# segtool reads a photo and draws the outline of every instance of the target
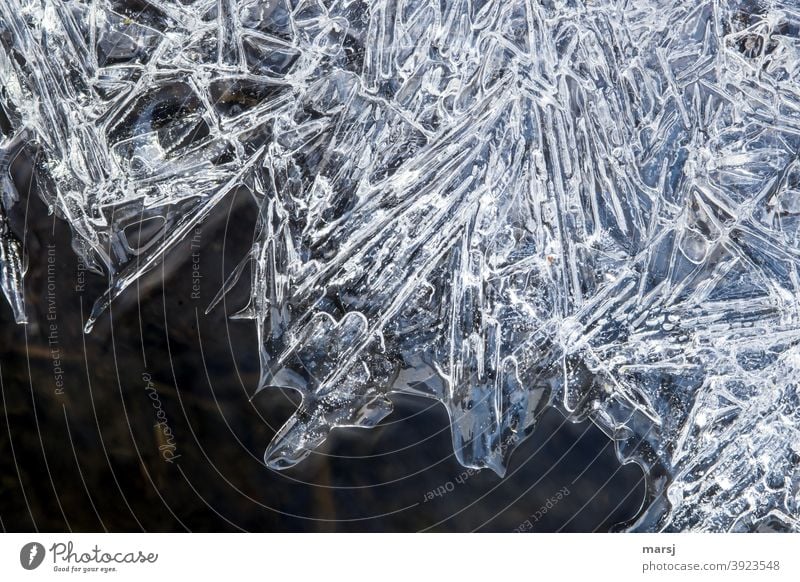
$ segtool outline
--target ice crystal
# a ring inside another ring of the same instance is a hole
[[[401,392],[437,399],[450,412],[454,448],[461,463],[502,473],[511,452],[547,406],[557,406],[575,419],[590,417],[615,439],[621,460],[638,462],[650,472],[650,504],[635,530],[800,530],[800,308],[798,301],[800,238],[800,9],[787,0],[0,0],[0,101],[5,119],[0,156],[0,283],[19,320],[24,321],[21,288],[24,261],[5,214],[19,197],[8,178],[8,162],[20,141],[35,140],[43,155],[44,199],[73,229],[76,250],[93,269],[109,274],[110,286],[93,311],[88,328],[112,300],[186,236],[233,189],[247,189],[260,208],[257,241],[221,293],[228,292],[250,268],[251,301],[238,315],[257,324],[262,370],[260,388],[279,386],[300,390],[303,404],[269,446],[265,461],[275,469],[294,465],[341,426],[373,426],[391,411],[390,393]]]

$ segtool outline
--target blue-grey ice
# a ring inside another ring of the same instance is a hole
[[[262,371],[260,387],[292,387],[302,393],[302,405],[269,445],[265,462],[278,469],[296,464],[340,426],[374,426],[392,410],[389,394],[400,392],[439,400],[449,411],[455,452],[462,464],[504,472],[509,456],[547,406],[557,406],[574,420],[590,418],[614,439],[621,461],[642,464],[649,481],[648,507],[632,529],[651,531],[800,530],[800,40],[800,7],[792,0],[0,0],[0,284],[19,321],[24,321],[22,246],[5,219],[20,197],[7,173],[19,144],[35,143],[41,153],[42,197],[58,216],[69,222],[86,265],[109,276],[109,291],[98,300],[87,328],[113,300],[187,236],[233,188],[248,190],[259,207],[257,241],[223,291],[251,280],[250,301],[237,316],[252,319],[258,330]]]

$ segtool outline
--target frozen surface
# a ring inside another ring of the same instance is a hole
[[[800,530],[800,307],[798,303],[800,234],[800,9],[793,0],[329,0],[0,0],[0,184],[0,284],[19,321],[23,321],[21,241],[5,219],[19,199],[7,170],[20,145],[35,142],[40,149],[42,197],[73,229],[75,250],[111,283],[87,326],[140,275],[150,269],[233,189],[249,191],[260,210],[256,243],[224,290],[251,281],[251,301],[237,316],[255,321],[261,348],[262,387],[287,386],[302,392],[303,404],[270,444],[265,461],[277,469],[302,460],[338,426],[373,426],[390,412],[392,391],[439,399],[450,413],[454,448],[462,464],[503,472],[514,446],[530,433],[544,407],[556,405],[575,419],[590,417],[615,439],[621,460],[639,462],[649,474],[649,506],[633,530]]]

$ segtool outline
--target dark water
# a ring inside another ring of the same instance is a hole
[[[0,376],[3,380],[0,425],[0,518],[4,531],[239,531],[514,531],[604,531],[637,515],[643,495],[642,473],[636,466],[619,466],[609,439],[591,424],[571,424],[555,411],[548,412],[531,438],[515,452],[507,476],[501,479],[489,471],[469,473],[453,457],[445,409],[426,400],[396,399],[396,411],[376,430],[349,429],[335,432],[327,447],[296,469],[276,474],[261,463],[264,447],[297,405],[293,394],[265,391],[250,401],[259,372],[254,326],[225,317],[243,306],[232,299],[207,315],[203,313],[224,278],[250,246],[255,210],[244,197],[232,195],[221,210],[160,268],[127,292],[86,336],[81,329],[93,302],[106,286],[103,278],[81,270],[65,224],[49,215],[37,197],[31,196],[27,212],[16,220],[25,231],[30,263],[26,284],[30,325],[15,326],[6,303],[0,304]]]

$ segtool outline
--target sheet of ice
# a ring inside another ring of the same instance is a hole
[[[557,405],[574,419],[590,417],[615,440],[621,460],[639,462],[649,474],[649,506],[633,530],[711,530],[800,529],[800,458],[798,261],[800,257],[800,10],[792,0],[459,0],[0,0],[0,100],[6,121],[0,153],[2,289],[22,322],[20,245],[5,223],[5,212],[19,198],[7,178],[7,160],[22,134],[36,141],[43,155],[44,199],[73,228],[76,251],[111,283],[88,323],[181,239],[233,188],[247,188],[260,208],[257,241],[222,293],[250,268],[251,300],[238,316],[255,320],[261,349],[262,387],[287,386],[302,392],[302,406],[269,445],[265,461],[278,470],[301,461],[338,426],[373,426],[392,410],[388,395],[397,391],[438,399],[450,413],[455,451],[462,464],[503,472],[512,449],[532,431],[543,408]]]

